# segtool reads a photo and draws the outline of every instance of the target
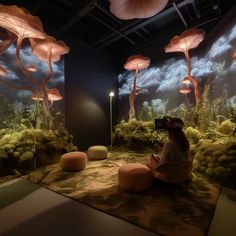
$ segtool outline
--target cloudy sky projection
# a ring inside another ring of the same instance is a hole
[[[217,38],[211,45],[205,56],[199,57],[191,57],[192,72],[191,74],[198,79],[202,86],[206,80],[213,82],[215,90],[215,97],[222,95],[222,86],[227,89],[229,97],[235,96],[236,80],[236,61],[232,61],[232,56],[236,49],[236,23],[233,23],[223,35]],[[173,58],[166,61],[157,67],[153,66],[146,69],[140,72],[137,82],[137,86],[144,89],[148,94],[151,88],[155,88],[155,97],[150,97],[150,101],[157,98],[168,99],[172,97],[176,98],[177,95],[181,104],[183,101],[183,96],[178,91],[183,85],[182,81],[187,74],[187,69],[184,54],[182,54],[183,59],[180,60],[174,59],[174,53]],[[133,72],[125,72],[119,76],[119,85],[120,83],[119,94],[120,98],[126,97],[130,93],[132,86],[134,77]],[[191,56],[191,49],[190,54]]]
[[[8,72],[3,78],[5,80],[9,82],[9,84],[21,85],[22,86],[33,85],[26,78],[16,63],[15,55],[16,51],[15,45],[11,45],[0,57],[0,65],[6,68]],[[20,50],[20,57],[22,62],[26,68],[31,64],[35,65],[37,68],[37,72],[30,72],[33,78],[35,78],[38,82],[42,81],[42,78],[46,78],[48,71],[48,66],[46,62],[41,61],[36,57],[32,54],[30,46],[26,46]],[[59,89],[61,94],[65,93],[63,92],[64,83],[64,60],[62,59],[56,63],[52,63],[53,75],[50,80],[47,87],[50,88],[55,88],[55,87]],[[10,101],[17,100],[21,100],[31,96],[31,92],[24,90],[16,90],[9,87],[0,82],[0,95],[7,97]]]

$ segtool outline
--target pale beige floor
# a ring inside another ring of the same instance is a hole
[[[25,180],[21,178],[19,178],[0,185],[0,236],[50,236],[55,235],[59,236],[63,235],[78,236],[124,236],[128,235],[141,236],[151,236],[158,235],[151,232],[119,219],[84,205]],[[236,191],[231,189],[223,188],[218,201],[216,210],[207,236],[236,236]]]
[[[0,186],[0,236],[7,236],[63,236],[67,235],[72,236],[124,236],[128,235],[132,236],[151,236],[158,235],[122,220],[81,204],[77,202],[32,183],[23,179],[19,178],[1,185]]]
[[[216,208],[214,217],[213,218],[208,234],[208,236],[235,236],[236,234],[236,191],[231,189],[225,188],[223,188],[219,197]]]

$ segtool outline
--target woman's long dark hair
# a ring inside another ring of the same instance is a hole
[[[169,130],[168,128],[169,138],[170,140],[175,142],[178,143],[179,147],[180,147],[181,151],[188,151],[190,148],[189,142],[187,138],[181,128],[170,128]]]

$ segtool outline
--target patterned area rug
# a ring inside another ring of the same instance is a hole
[[[191,183],[183,185],[167,185],[162,183],[156,182],[149,191],[141,193],[129,193],[123,190],[118,186],[117,177],[118,168],[125,163],[137,162],[140,163],[147,163],[150,153],[139,154],[132,152],[125,152],[113,151],[106,160],[88,162],[86,169],[82,171],[73,173],[63,172],[58,164],[49,165],[30,173],[26,178],[31,181],[37,183],[66,196],[102,211],[128,221],[137,225],[143,227],[160,235],[183,236],[201,236],[206,235],[214,212],[219,193],[218,187],[201,176],[195,176]]]

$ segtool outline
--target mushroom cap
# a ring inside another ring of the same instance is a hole
[[[18,36],[22,34],[24,38],[45,38],[45,35],[42,24],[40,19],[36,16],[31,15],[26,9],[17,7],[16,5],[8,6],[7,6],[0,4],[0,27],[4,28],[10,31],[16,35]]]
[[[51,61],[54,62],[59,61],[61,56],[69,52],[70,49],[69,48],[62,40],[58,41],[54,38],[50,36],[48,36],[44,39],[30,39],[30,41],[32,48],[32,53],[40,59],[40,60],[48,62],[47,61],[49,60],[50,52],[51,50]]]
[[[62,96],[57,88],[50,88],[52,89],[47,89],[48,95],[48,100],[53,101],[57,101],[62,100],[63,97]]]
[[[196,48],[203,40],[205,36],[205,31],[201,29],[193,28],[183,32],[182,34],[178,36],[174,36],[171,40],[169,44],[165,47],[165,51],[166,53],[171,52],[185,52],[189,50],[190,49]]]
[[[134,55],[130,57],[129,57],[127,61],[124,65],[124,68],[128,70],[135,70],[136,68],[140,70],[140,69],[144,69],[148,67],[150,64],[150,59],[148,57],[144,57],[140,55]]]
[[[191,89],[187,88],[183,88],[178,91],[183,94],[187,94],[191,92]]]
[[[187,84],[191,84],[191,81],[186,77],[185,77],[182,82],[182,83]]]
[[[63,99],[63,98],[58,89],[56,88],[49,88],[51,89],[46,89],[48,94],[48,100],[51,101],[58,101]],[[42,93],[43,92],[38,92],[40,93],[33,93],[32,95],[32,99],[35,100],[41,100],[39,101],[43,100],[43,96],[44,97]]]
[[[32,72],[36,72],[37,70],[36,66],[32,64],[29,64],[28,68],[27,66],[27,70]]]
[[[0,76],[5,76],[8,72],[6,68],[1,66],[0,67]]]
[[[125,20],[137,18],[147,18],[153,16],[161,11],[167,5],[168,1],[169,0],[109,0],[110,2],[110,10],[117,18]]]

